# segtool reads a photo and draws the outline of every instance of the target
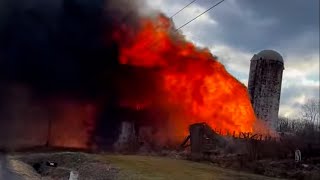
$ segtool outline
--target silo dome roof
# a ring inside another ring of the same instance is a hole
[[[283,63],[284,62],[282,56],[277,52],[273,50],[264,50],[260,52],[259,53],[254,55],[252,58],[252,60],[258,60],[262,59],[267,60],[275,60],[279,61]]]

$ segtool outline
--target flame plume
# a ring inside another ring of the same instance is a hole
[[[156,99],[151,103],[161,104],[169,113],[169,126],[166,130],[169,136],[180,138],[186,134],[190,124],[198,122],[207,122],[212,128],[227,132],[252,132],[255,119],[254,112],[251,105],[246,87],[226,71],[225,67],[212,56],[208,49],[200,49],[190,42],[186,41],[182,35],[174,29],[173,23],[165,15],[160,15],[154,19],[149,18],[141,19],[140,28],[136,31],[124,25],[117,31],[113,35],[114,39],[120,46],[120,54],[119,61],[121,64],[158,70],[158,77],[162,78],[157,85],[157,88],[161,89],[161,93],[153,95],[161,97]],[[148,104],[142,102],[136,104]]]

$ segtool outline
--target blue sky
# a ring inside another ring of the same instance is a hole
[[[277,51],[283,56],[285,63],[285,69],[283,77],[282,88],[280,111],[280,115],[290,117],[296,117],[299,113],[300,106],[305,103],[308,99],[319,99],[319,0],[284,0],[280,1],[276,0],[261,1],[249,0],[226,0],[223,3],[182,29],[183,34],[190,40],[200,46],[209,48],[213,54],[218,56],[220,60],[232,74],[242,82],[247,85],[250,60],[253,55],[264,49],[272,49]],[[173,18],[177,28],[219,1],[214,0],[198,0]],[[163,12],[169,16],[173,14],[192,0],[147,0],[148,5]]]

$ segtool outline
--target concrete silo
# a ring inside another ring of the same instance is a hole
[[[252,105],[254,109],[256,116],[260,119],[265,121],[271,127],[275,128],[278,118],[280,99],[281,90],[282,78],[284,67],[284,62],[282,56],[278,52],[271,50],[264,50],[254,55],[251,60],[249,76],[248,87]]]

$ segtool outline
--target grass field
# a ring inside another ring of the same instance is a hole
[[[112,164],[119,167],[120,169],[119,179],[146,180],[262,180],[275,179],[262,176],[229,170],[224,169],[216,167],[212,165],[200,163],[193,162],[184,160],[179,160],[162,157],[143,156],[131,155],[99,155],[98,159]]]
[[[62,152],[58,153],[47,153],[25,154],[15,155],[9,157],[11,171],[27,180],[47,179],[68,179],[71,169],[75,169],[79,172],[81,179],[104,180],[104,179],[121,180],[272,180],[273,178],[221,168],[216,166],[204,163],[200,163],[166,157],[152,156],[130,155],[100,154],[92,154],[73,152]],[[36,162],[44,162],[46,161],[52,161],[57,163],[59,167],[53,168],[55,167],[42,166],[42,171],[40,175],[30,166]]]

